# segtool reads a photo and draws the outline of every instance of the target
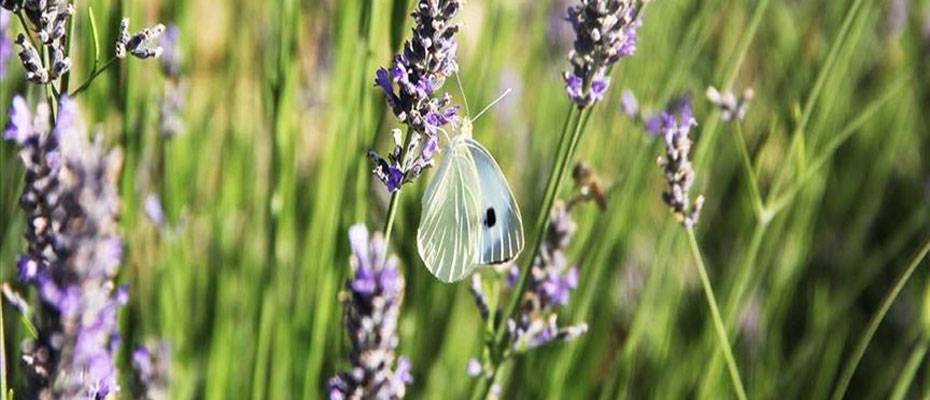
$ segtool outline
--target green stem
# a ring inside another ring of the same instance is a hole
[[[389,204],[386,217],[385,224],[383,228],[383,234],[385,239],[385,243],[389,243],[390,238],[393,230],[393,226],[397,211],[400,195],[401,189],[399,188],[394,192],[392,193]]]
[[[896,382],[891,395],[888,398],[892,400],[899,400],[904,399],[920,366],[925,359],[930,343],[930,339],[925,335],[921,335],[916,346],[911,353]]]
[[[911,260],[908,266],[885,297],[879,308],[870,320],[864,333],[856,345],[851,357],[842,371],[839,382],[833,394],[832,399],[837,400],[842,400],[844,397],[849,384],[861,359],[869,346],[871,339],[877,330],[887,312],[896,299],[898,295],[908,281],[912,274],[921,263],[930,250],[930,239],[928,239]]]
[[[736,141],[743,167],[745,171],[747,180],[747,184],[757,219],[761,222],[766,214],[757,178],[749,153],[748,147],[745,140],[742,125],[738,120],[734,124],[736,127],[735,131]]]
[[[95,78],[105,71],[117,62],[118,58],[114,56],[107,61],[101,68],[94,70],[92,74],[76,89],[68,96],[75,98],[88,88]]]
[[[787,189],[782,192],[767,205],[767,212],[772,215],[776,214],[789,204],[793,198],[816,174],[832,157],[839,147],[849,139],[885,105],[891,99],[898,98],[897,94],[904,86],[906,79],[902,78],[895,84],[888,91],[864,110],[838,134],[832,137],[823,150],[817,152],[819,155],[801,177]]]
[[[733,355],[724,324],[721,317],[713,291],[699,247],[693,229],[689,228],[687,230],[691,251],[695,259],[707,302],[712,315],[715,330],[727,363],[730,377],[735,389],[737,397],[741,400],[746,400],[746,394],[735,359]]]
[[[383,229],[384,240],[386,245],[389,243],[392,232],[395,219],[400,200],[401,189],[403,185],[400,185],[391,195],[384,226]],[[413,136],[408,128],[405,133],[404,144],[399,154],[402,165],[402,170],[406,170],[406,149],[410,146],[410,142]]]

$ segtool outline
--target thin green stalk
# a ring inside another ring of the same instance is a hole
[[[892,400],[899,400],[904,399],[920,366],[925,359],[930,343],[930,339],[925,335],[921,335],[916,346],[911,353],[896,382],[892,392],[889,398]]]
[[[745,391],[735,359],[733,355],[724,324],[721,317],[709,278],[707,274],[704,262],[693,229],[689,228],[687,230],[691,251],[695,259],[707,302],[712,315],[714,325],[721,349],[725,357],[730,375],[737,397],[741,400],[746,400],[746,396]]]
[[[736,127],[735,131],[736,141],[743,167],[745,171],[747,180],[747,184],[757,219],[761,222],[765,214],[765,210],[755,171],[750,157],[748,147],[745,140],[742,125],[738,120],[734,124]]]
[[[790,187],[769,203],[766,210],[770,214],[776,214],[789,204],[793,198],[816,174],[832,157],[838,148],[850,138],[884,106],[889,100],[897,98],[898,91],[904,87],[907,77],[902,77],[900,81],[892,86],[883,96],[876,100],[864,110],[838,134],[833,136],[822,151],[817,151],[820,155],[810,165],[805,174]]]
[[[88,88],[93,81],[97,77],[117,62],[118,58],[114,56],[107,61],[101,68],[94,70],[90,76],[76,89],[68,96],[75,98]]]
[[[829,51],[826,60],[817,77],[814,85],[808,98],[804,104],[802,115],[798,127],[798,132],[803,133],[813,113],[814,107],[824,86],[825,86],[827,77],[831,75],[833,67],[836,63],[840,50],[848,35],[858,11],[863,3],[863,0],[855,0],[847,12],[841,25],[840,31]]]
[[[872,338],[888,311],[900,292],[908,281],[912,274],[921,263],[930,250],[930,239],[928,239],[911,260],[908,266],[885,297],[879,308],[870,320],[864,333],[856,345],[851,357],[842,371],[839,382],[832,396],[832,400],[842,400],[844,397],[849,384],[861,359],[866,351]]]

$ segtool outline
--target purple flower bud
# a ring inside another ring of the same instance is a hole
[[[144,201],[144,210],[146,215],[153,224],[157,227],[164,227],[164,212],[160,201],[157,196],[153,194],[149,194]]]
[[[33,133],[32,116],[24,98],[18,95],[13,98],[11,107],[9,113],[9,122],[7,127],[4,132],[4,139],[15,143],[22,146]]]
[[[622,95],[620,108],[622,112],[626,115],[631,118],[638,118],[639,112],[639,108],[637,100],[635,96],[632,91],[628,90],[624,90]]]
[[[480,362],[475,358],[471,358],[468,362],[466,369],[467,374],[471,377],[478,377],[482,372],[482,366]]]

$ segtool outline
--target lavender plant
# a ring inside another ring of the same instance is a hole
[[[688,95],[675,99],[667,110],[646,121],[646,129],[662,137],[665,148],[665,155],[656,161],[663,172],[667,187],[661,198],[670,209],[674,217],[684,228],[688,235],[690,247],[695,260],[715,329],[719,345],[725,356],[734,390],[739,399],[746,399],[745,390],[735,361],[727,334],[694,232],[694,227],[699,218],[704,201],[703,196],[699,194],[691,205],[691,188],[694,182],[694,172],[690,158],[692,142],[689,136],[691,128],[698,124],[693,115]]]
[[[7,36],[7,32],[10,19],[10,13],[0,8],[0,79],[5,78],[7,61],[12,53],[12,43]]]
[[[122,243],[117,224],[120,203],[116,183],[122,161],[121,152],[105,150],[99,137],[91,142],[81,123],[77,104],[71,99],[86,89],[101,72],[127,53],[139,58],[157,57],[162,50],[149,44],[164,29],[160,24],[134,35],[128,35],[128,20],[123,20],[116,46],[117,55],[101,69],[95,68],[85,82],[69,96],[68,85],[71,62],[69,56],[71,19],[76,11],[72,2],[57,0],[4,0],[0,6],[17,15],[25,32],[18,35],[19,55],[28,81],[45,87],[46,101],[32,110],[22,97],[14,97],[4,139],[17,145],[25,171],[25,185],[19,201],[27,219],[24,235],[28,247],[17,261],[19,280],[36,290],[38,302],[31,322],[37,329],[37,337],[24,343],[23,358],[27,372],[26,396],[32,398],[107,398],[119,394],[115,357],[120,344],[116,317],[118,309],[128,301],[127,290],[114,284],[122,258]]]
[[[609,86],[609,70],[620,59],[633,55],[636,49],[637,31],[641,23],[641,16],[645,2],[640,0],[581,0],[577,4],[568,8],[567,17],[575,33],[574,49],[569,54],[571,69],[563,74],[567,95],[573,104],[566,116],[553,168],[549,175],[536,226],[537,235],[528,253],[534,256],[516,275],[507,308],[503,312],[503,319],[517,321],[525,291],[535,288],[533,275],[536,257],[545,251],[550,216],[553,211],[559,191],[571,164],[590,113],[591,106],[603,97]],[[513,323],[495,325],[495,333],[485,352],[489,354],[488,379],[475,390],[475,398],[485,398],[489,392],[500,366],[508,356],[508,337],[512,331],[519,332],[519,324],[512,330]]]
[[[657,161],[664,174],[667,188],[662,197],[664,202],[670,207],[677,221],[690,230],[697,223],[704,200],[702,196],[698,196],[692,206],[690,196],[690,191],[694,181],[694,173],[690,159],[690,153],[692,144],[689,134],[691,127],[697,125],[697,121],[692,115],[690,100],[686,97],[682,97],[672,108],[647,121],[647,130],[655,131],[663,138],[666,152],[664,158],[660,157]]]
[[[403,185],[412,181],[433,164],[432,156],[438,151],[439,129],[456,120],[457,106],[452,106],[449,94],[437,96],[436,92],[442,87],[447,77],[457,71],[456,55],[457,47],[455,36],[461,26],[452,22],[460,8],[460,0],[419,0],[411,15],[414,21],[412,38],[404,43],[402,53],[395,55],[391,68],[379,68],[376,73],[375,84],[381,88],[392,111],[397,119],[406,126],[406,138],[402,138],[399,130],[393,130],[394,148],[386,158],[371,150],[368,156],[374,164],[373,173],[392,194],[384,230],[386,239],[389,241],[400,189]]]
[[[752,88],[746,88],[740,96],[736,96],[732,91],[720,91],[713,86],[709,86],[706,91],[705,95],[710,102],[720,110],[720,117],[722,121],[727,122],[735,120],[740,121],[744,119],[750,102],[754,96],[754,92]]]
[[[171,25],[165,31],[160,40],[160,46],[163,50],[160,59],[162,73],[166,78],[164,91],[159,101],[159,131],[162,137],[170,139],[180,134],[184,129],[184,123],[181,115],[185,102],[187,84],[181,73],[182,69],[182,62],[181,53],[179,48],[180,32],[177,26]]]
[[[404,357],[396,357],[395,352],[398,345],[397,328],[399,312],[403,299],[405,281],[399,271],[397,258],[387,254],[387,244],[380,232],[370,236],[365,225],[359,224],[349,228],[349,238],[353,253],[350,263],[352,272],[340,296],[344,307],[343,321],[350,338],[350,369],[335,376],[328,383],[328,396],[332,400],[353,399],[399,399],[405,396],[407,384],[412,382],[409,361]]]
[[[602,99],[610,83],[609,68],[621,59],[632,55],[636,51],[637,31],[641,24],[640,12],[643,4],[639,1],[623,0],[581,0],[579,4],[568,8],[566,18],[571,23],[576,35],[573,49],[569,54],[571,69],[563,74],[566,87],[566,92],[573,102],[580,108],[588,107]]]
[[[38,84],[51,86],[47,102],[56,104],[62,96],[67,95],[73,98],[85,90],[98,75],[129,54],[141,59],[157,57],[161,54],[161,47],[153,46],[153,42],[164,30],[164,26],[160,24],[147,28],[136,34],[130,36],[128,19],[122,19],[115,48],[115,56],[98,69],[97,59],[89,76],[75,91],[69,93],[69,79],[72,63],[70,57],[70,30],[76,9],[71,2],[63,0],[4,0],[0,6],[18,16],[23,25],[24,33],[20,33],[16,39],[16,44],[20,46],[19,58],[25,70],[25,76],[28,81]],[[47,54],[48,58],[41,55]]]
[[[16,97],[4,138],[19,146],[21,159],[26,170],[26,184],[19,203],[27,216],[25,236],[29,247],[17,260],[20,280],[36,289],[39,301],[33,323],[38,329],[38,338],[26,343],[23,358],[28,370],[27,396],[39,398],[104,398],[119,392],[115,362],[119,341],[116,317],[117,310],[128,301],[125,288],[116,287],[114,282],[122,257],[122,244],[117,225],[119,201],[115,182],[121,165],[121,153],[105,151],[99,140],[90,143],[80,124],[76,104],[67,97],[62,98],[56,125],[49,130],[47,105],[40,105],[33,116],[22,97]]]
[[[525,352],[551,343],[571,341],[587,332],[588,326],[583,322],[565,327],[558,323],[559,310],[568,305],[571,293],[578,287],[578,267],[568,262],[566,253],[577,227],[570,213],[583,203],[592,202],[600,205],[602,200],[600,184],[586,166],[578,164],[573,174],[576,184],[576,194],[567,201],[557,201],[550,215],[545,238],[534,258],[526,291],[522,294],[518,313],[506,320],[506,340],[508,344],[504,357]],[[484,282],[480,274],[474,274],[469,288],[483,321],[489,326],[495,326],[503,311],[502,309],[490,310]],[[465,371],[472,377],[484,377],[490,387],[494,388],[495,362],[490,354],[486,354],[485,360],[470,359]],[[502,271],[506,274],[506,286],[511,296],[520,276],[520,270],[517,265],[511,264]]]
[[[131,355],[131,362],[133,370],[134,386],[133,398],[149,400],[159,400],[168,398],[168,388],[170,376],[170,349],[166,343],[159,343],[153,346],[136,346]]]

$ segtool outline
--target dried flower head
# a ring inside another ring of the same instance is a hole
[[[350,262],[352,272],[341,295],[344,311],[343,321],[351,342],[350,359],[351,365],[350,369],[335,376],[328,383],[329,399],[398,399],[405,397],[406,385],[412,381],[409,362],[405,357],[396,358],[395,353],[398,343],[396,331],[404,290],[404,280],[398,268],[397,257],[387,255],[386,243],[378,232],[371,238],[366,227],[360,224],[349,229],[349,236],[353,254]]]
[[[571,24],[576,36],[573,49],[569,55],[572,69],[563,74],[568,96],[582,109],[602,99],[609,85],[608,68],[621,59],[631,55],[636,51],[637,31],[641,24],[641,16],[642,2],[635,0],[580,0],[580,4],[567,8],[567,19]]]
[[[754,98],[754,92],[752,88],[745,89],[742,95],[738,97],[730,91],[720,92],[714,86],[709,86],[706,92],[707,99],[721,111],[721,120],[727,122],[735,120],[744,120],[749,103]]]
[[[30,26],[27,33],[18,35],[16,42],[20,47],[19,57],[26,71],[26,79],[36,84],[48,84],[66,74],[71,69],[71,60],[66,56],[67,52],[65,48],[66,43],[67,25],[75,10],[73,5],[66,1],[60,0],[31,0],[29,1],[3,1],[3,7],[13,12],[21,12]],[[48,63],[44,62],[36,46],[40,46],[48,56]],[[34,34],[38,42],[34,42],[30,35]]]
[[[412,38],[404,43],[402,52],[395,56],[391,68],[381,68],[376,72],[375,83],[383,92],[395,116],[408,127],[409,144],[405,146],[395,135],[395,151],[386,160],[371,151],[369,155],[375,165],[374,173],[391,192],[396,191],[402,184],[412,181],[426,168],[431,166],[432,156],[438,148],[438,133],[446,125],[456,120],[457,107],[452,106],[449,95],[433,96],[442,87],[447,77],[457,71],[455,34],[460,30],[457,24],[452,23],[460,8],[459,0],[419,0],[412,16],[414,22]]]
[[[27,216],[25,238],[29,246],[18,262],[20,279],[36,289],[39,301],[38,314],[43,317],[33,321],[39,332],[38,338],[27,343],[23,357],[28,373],[28,397],[51,398],[104,398],[118,392],[115,359],[118,342],[116,311],[128,300],[125,289],[117,288],[113,282],[122,258],[122,242],[118,233],[117,218],[119,203],[115,181],[121,164],[119,153],[106,153],[99,142],[89,143],[80,123],[76,105],[66,97],[62,97],[56,126],[50,130],[47,124],[48,106],[40,106],[33,120],[23,98],[15,98],[10,123],[3,137],[20,145],[20,155],[26,170],[26,182],[20,203]]]
[[[698,124],[692,115],[690,101],[686,95],[677,100],[665,111],[647,121],[647,128],[653,131],[664,139],[666,152],[665,157],[658,157],[658,164],[663,170],[668,187],[662,196],[663,200],[672,210],[677,220],[688,229],[692,228],[697,221],[704,201],[703,196],[699,195],[692,206],[690,199],[690,190],[694,180],[694,173],[690,159],[690,153],[693,141],[689,138],[690,128]]]
[[[19,57],[26,72],[26,80],[40,84],[48,83],[50,78],[49,73],[46,69],[38,52],[27,40],[25,35],[19,34],[16,40],[16,44],[20,46]]]
[[[160,57],[163,51],[162,47],[157,45],[159,36],[165,31],[165,26],[161,24],[157,24],[151,27],[146,28],[136,33],[131,35],[129,31],[129,19],[124,17],[121,21],[115,47],[115,53],[118,58],[125,58],[129,54],[140,59],[156,58]]]

